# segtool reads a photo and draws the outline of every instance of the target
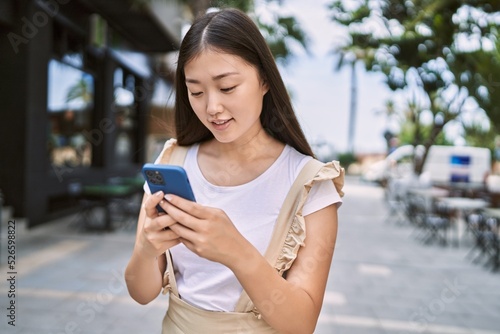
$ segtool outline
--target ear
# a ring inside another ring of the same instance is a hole
[[[269,86],[266,80],[262,80],[261,83],[262,95],[264,96],[269,90]]]

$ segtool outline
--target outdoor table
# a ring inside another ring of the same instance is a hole
[[[449,193],[456,196],[469,197],[474,198],[472,197],[477,197],[477,193],[478,194],[485,191],[485,184],[481,182],[454,182],[450,183],[436,183],[434,184],[451,192]]]
[[[421,196],[425,198],[430,198],[447,197],[449,193],[449,191],[445,189],[436,187],[431,187],[429,188],[410,188],[409,191],[410,192],[415,195]]]
[[[489,208],[485,208],[482,210],[485,215],[489,217],[495,218],[499,220],[500,220],[500,208],[491,208],[487,207]]]
[[[426,212],[431,212],[433,203],[437,199],[449,196],[449,191],[445,189],[437,187],[423,188],[416,187],[408,188],[408,193],[410,196],[414,196],[422,198],[424,202]]]
[[[481,199],[477,199],[460,197],[445,197],[438,199],[441,201],[449,208],[456,212],[454,223],[456,231],[456,244],[458,248],[459,242],[463,235],[465,229],[464,212],[474,210],[482,209],[489,206],[489,202]]]
[[[104,207],[105,211],[105,215],[103,230],[109,231],[113,231],[110,209],[110,201],[117,198],[121,198],[129,196],[134,192],[134,188],[130,185],[123,185],[101,184],[94,184],[94,185],[83,186],[83,194],[86,199],[94,200],[98,202],[100,206]]]
[[[113,230],[110,205],[112,201],[129,198],[133,195],[138,193],[143,190],[144,179],[142,177],[132,178],[116,178],[115,183],[111,182],[83,186],[82,197],[86,200],[94,201],[96,205],[104,208],[105,210],[104,224],[101,228],[102,230],[111,231]],[[85,225],[90,228],[89,222],[85,222]]]

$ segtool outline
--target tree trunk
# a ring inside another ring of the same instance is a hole
[[[423,168],[429,152],[430,147],[432,146],[438,136],[442,131],[444,126],[446,123],[441,124],[443,125],[437,125],[435,124],[428,139],[424,144],[424,152],[422,157],[419,161],[415,161],[414,170],[415,174],[420,176],[423,171]],[[416,150],[416,145],[415,148]]]
[[[350,105],[349,120],[348,139],[348,152],[354,153],[355,128],[357,108],[357,80],[356,65],[356,61],[353,61],[351,67],[351,85],[350,90],[351,88]]]

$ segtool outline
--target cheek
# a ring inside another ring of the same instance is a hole
[[[200,122],[206,126],[208,125],[207,119],[206,117],[206,113],[202,111],[199,106],[197,108],[196,104],[191,104],[193,110],[196,116]]]
[[[200,117],[203,112],[202,107],[202,103],[200,99],[194,99],[190,97],[189,100],[189,102],[196,115],[200,118]]]

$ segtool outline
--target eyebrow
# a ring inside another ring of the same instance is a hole
[[[226,72],[212,77],[212,80],[215,81],[219,80],[228,76],[234,75],[238,75],[241,73],[237,72]],[[188,83],[200,84],[200,81],[195,79],[186,78],[185,82]]]

